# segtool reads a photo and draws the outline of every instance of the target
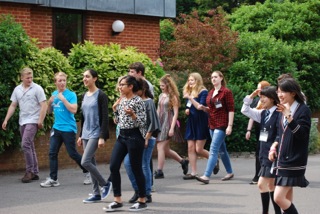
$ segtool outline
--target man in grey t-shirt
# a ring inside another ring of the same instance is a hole
[[[32,69],[28,68],[21,69],[21,79],[22,83],[15,87],[10,99],[12,101],[9,107],[5,118],[2,125],[2,129],[6,130],[7,125],[8,121],[14,113],[17,106],[19,105],[19,119],[20,131],[22,140],[21,145],[24,155],[26,163],[26,172],[24,176],[21,180],[24,183],[28,183],[34,180],[39,180],[38,172],[39,174],[38,163],[35,149],[34,140],[37,130],[43,128],[43,122],[46,114],[47,106],[45,94],[43,88],[37,84],[33,82],[33,73]]]

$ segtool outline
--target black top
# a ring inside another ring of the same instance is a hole
[[[277,141],[279,142],[278,149],[277,172],[277,176],[292,177],[303,176],[305,173],[307,163],[308,153],[309,136],[311,127],[311,111],[304,103],[300,103],[293,115],[293,120],[284,129],[283,122],[283,116],[279,117],[278,124],[279,128],[278,129]]]

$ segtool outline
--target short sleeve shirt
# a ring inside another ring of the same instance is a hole
[[[19,125],[22,126],[22,125],[29,124],[38,123],[39,118],[40,114],[41,105],[40,104],[41,102],[46,101],[46,97],[43,88],[39,85],[35,83],[32,83],[30,87],[26,90],[24,90],[24,88],[21,84],[16,87],[15,88],[11,96],[10,101],[18,103],[20,109],[19,114]]]
[[[52,93],[53,94],[51,95],[55,97],[53,103],[52,101],[52,105],[54,116],[54,123],[53,128],[54,128],[60,131],[77,133],[77,130],[76,121],[73,113],[70,112],[59,98],[57,98],[58,92],[57,90]],[[67,89],[62,92],[62,94],[70,104],[77,104],[77,98],[76,94],[68,89]]]

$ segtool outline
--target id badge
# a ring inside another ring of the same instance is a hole
[[[189,99],[186,105],[186,107],[190,108],[192,104],[190,100]]]
[[[267,142],[268,136],[268,131],[260,131],[260,134],[259,141],[266,142]]]
[[[215,104],[216,109],[217,108],[221,108],[222,107],[222,103],[220,101],[216,101]]]

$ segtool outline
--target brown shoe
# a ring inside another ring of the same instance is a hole
[[[35,174],[33,174],[32,180],[39,180],[39,176]]]
[[[34,176],[34,174],[30,172],[26,172],[28,173],[25,173],[24,177],[21,179],[22,183],[30,183],[32,180]]]
[[[229,174],[227,175],[220,180],[225,181],[232,179],[234,176],[234,174]]]

